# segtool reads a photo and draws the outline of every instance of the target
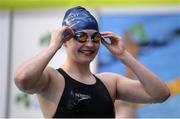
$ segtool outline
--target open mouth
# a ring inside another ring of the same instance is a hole
[[[79,52],[85,55],[89,56],[95,53],[95,50],[79,50]]]

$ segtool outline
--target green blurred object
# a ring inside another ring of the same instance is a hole
[[[50,42],[51,35],[52,34],[48,33],[44,35],[40,38],[40,45],[43,46],[48,46]]]
[[[0,0],[0,9],[19,9],[36,8],[52,8],[67,7],[78,6],[78,5],[86,7],[95,7],[112,6],[116,6],[138,5],[170,5],[175,5],[180,4],[180,0]]]
[[[22,99],[23,98],[19,95],[17,95],[16,98],[16,102],[19,103]]]
[[[16,97],[15,101],[16,99],[16,103],[24,105],[26,108],[30,108],[31,104],[30,98],[27,94],[24,93],[18,94],[17,93]]]
[[[30,107],[30,102],[31,101],[27,100],[23,103],[25,103],[25,107],[28,108]]]
[[[144,24],[142,23],[137,23],[135,24],[129,28],[129,33],[130,31],[131,36],[133,36],[137,37],[137,40],[138,38],[141,43],[145,43],[148,42],[147,39],[145,31]]]

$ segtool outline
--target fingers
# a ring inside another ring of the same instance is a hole
[[[104,31],[102,32],[100,33],[105,35],[106,34],[112,34],[113,32],[108,31]]]
[[[49,44],[54,44],[58,45],[59,49],[65,41],[70,40],[73,36],[73,30],[70,28],[66,26],[62,26],[64,27],[61,27],[55,30],[51,33],[51,43]],[[65,32],[69,34],[65,37],[64,38],[63,33],[65,33]]]
[[[119,37],[115,34],[111,32],[101,32],[101,35],[105,38],[109,38],[110,42],[111,43],[106,42],[106,47],[107,45],[108,43],[109,45],[112,44],[117,44],[118,40],[119,42]],[[104,43],[102,42],[104,45],[105,43],[104,41]]]
[[[61,38],[63,33],[63,32],[67,31],[65,30],[70,31],[68,27],[63,26],[63,27],[58,28],[54,30],[53,30],[52,34],[56,34],[60,36]]]
[[[109,47],[111,45],[103,39],[101,41],[103,45],[106,45],[104,46]]]
[[[106,38],[109,38],[113,40],[114,39],[121,39],[123,38],[119,36],[112,32],[101,32],[102,36]]]
[[[72,38],[74,33],[72,29],[71,28],[67,26],[63,26],[60,31],[62,32],[59,32],[63,35],[62,36],[63,41],[67,41],[71,39]]]
[[[73,33],[72,29],[70,27],[66,26],[62,26],[60,29],[60,31],[61,33],[66,32]]]
[[[108,42],[103,39],[101,40],[102,44],[106,46],[107,48],[111,46],[109,45],[112,43],[111,38],[112,40],[112,32],[101,32],[101,35],[105,38],[109,38],[110,39],[111,43],[108,43]]]
[[[71,39],[73,36],[73,34],[69,34],[63,38],[63,41],[67,41]]]
[[[100,33],[104,36],[114,36],[116,35],[112,32],[102,32]]]
[[[112,34],[114,33],[110,32],[101,32],[101,34],[104,38],[108,38],[112,37]]]

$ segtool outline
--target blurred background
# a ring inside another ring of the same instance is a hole
[[[65,12],[68,8],[80,5],[87,8],[98,20],[100,31],[112,31],[124,38],[126,47],[130,53],[167,83],[172,95],[167,101],[161,104],[133,104],[127,103],[133,107],[134,112],[137,117],[146,118],[158,117],[161,118],[166,117],[170,118],[175,117],[180,117],[180,57],[179,53],[180,51],[180,0],[125,0],[127,1],[114,0],[55,0],[0,0],[0,118],[14,117],[18,118],[22,117],[26,117],[30,118],[34,117],[38,118],[43,116],[40,110],[36,95],[27,95],[18,90],[13,80],[13,75],[16,69],[20,64],[36,54],[48,46],[51,31],[61,26],[62,20]],[[95,73],[107,71],[119,73],[127,76],[135,80],[137,79],[132,72],[107,51],[107,50],[102,44],[98,55],[91,65],[91,69]],[[57,68],[63,63],[66,57],[66,53],[63,48],[58,51],[49,64],[52,67]],[[124,105],[119,105],[122,110]]]

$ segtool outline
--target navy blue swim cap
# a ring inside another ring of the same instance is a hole
[[[80,6],[76,6],[78,7],[71,8],[66,11],[62,24],[62,26],[68,26],[74,30],[74,32],[80,31],[82,30],[86,30],[88,29],[97,30],[98,32],[99,28],[98,30],[98,25],[96,20],[94,16],[91,15],[89,11],[88,11],[84,8]]]

